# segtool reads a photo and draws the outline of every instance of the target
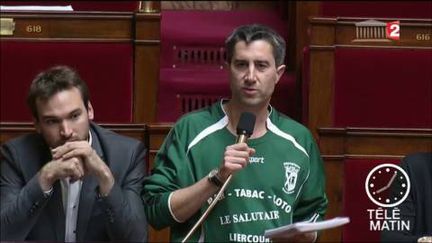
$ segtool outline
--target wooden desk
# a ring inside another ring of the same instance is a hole
[[[0,122],[0,145],[11,139],[16,137],[30,133],[35,132],[35,129],[32,123],[16,122]],[[146,128],[145,124],[99,124],[103,127],[125,136],[131,137],[141,141],[144,143],[146,140]]]

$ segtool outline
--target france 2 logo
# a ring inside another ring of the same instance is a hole
[[[388,39],[395,40],[399,40],[400,38],[400,21],[392,21],[394,22],[390,22],[386,23],[386,38]]]

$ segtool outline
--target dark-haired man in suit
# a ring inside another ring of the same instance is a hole
[[[432,242],[432,189],[432,152],[420,152],[416,153],[410,154],[403,158],[400,165],[408,175],[411,182],[411,189],[407,198],[399,205],[397,207],[400,211],[400,217],[402,221],[409,222],[409,230],[384,230],[381,234],[381,240],[385,242]],[[393,183],[392,187],[398,187],[397,183]],[[393,210],[393,208],[389,208],[388,210]]]
[[[106,240],[147,241],[147,226],[142,202],[140,198],[145,172],[145,148],[141,142],[111,132],[91,122],[94,116],[94,111],[89,99],[88,88],[77,72],[67,66],[56,66],[38,75],[32,82],[27,101],[32,112],[37,133],[25,135],[4,144],[1,148],[1,175],[0,179],[1,199],[1,240],[39,240],[72,242],[77,241],[102,241]]]

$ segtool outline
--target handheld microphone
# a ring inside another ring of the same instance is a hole
[[[236,143],[245,143],[252,134],[255,126],[256,117],[253,113],[247,112],[243,112],[240,117],[236,130],[237,132],[237,136]],[[203,222],[207,217],[218,201],[232,178],[232,173],[223,184],[215,198],[207,209],[196,223],[188,233],[182,241],[182,243],[186,242]]]
[[[249,112],[243,112],[241,115],[236,129],[238,137],[237,138],[236,143],[240,143],[247,142],[247,140],[252,134],[254,129],[256,118],[254,114]]]

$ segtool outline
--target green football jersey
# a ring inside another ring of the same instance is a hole
[[[243,242],[265,242],[270,240],[263,236],[265,230],[300,221],[315,221],[323,219],[328,203],[325,193],[325,178],[322,161],[317,147],[309,131],[303,126],[269,107],[270,111],[266,124],[268,130],[263,137],[248,140],[248,145],[257,151],[250,159],[248,166],[235,174],[220,200],[199,230],[193,236],[192,241]],[[179,224],[170,211],[169,200],[172,191],[192,185],[208,175],[211,170],[219,167],[223,159],[225,148],[236,142],[236,136],[227,129],[228,119],[223,109],[222,101],[207,108],[187,114],[178,121],[170,132],[156,157],[152,175],[145,180],[144,199],[147,205],[146,212],[149,222],[157,228],[171,226],[171,241],[181,241],[211,202],[213,197],[208,200],[198,213],[186,222]]]

